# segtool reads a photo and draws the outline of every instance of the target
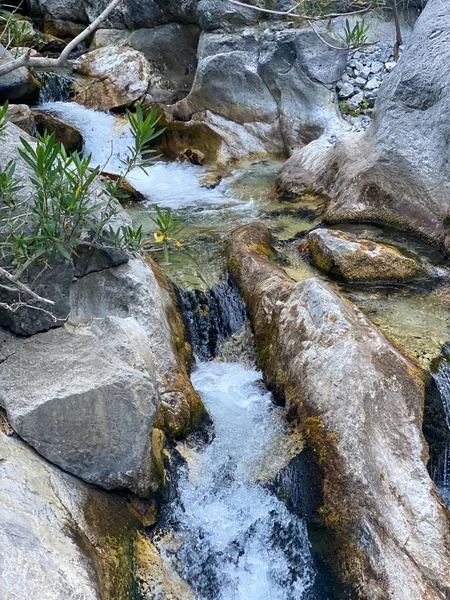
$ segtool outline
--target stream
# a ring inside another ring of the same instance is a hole
[[[399,286],[340,284],[319,273],[311,263],[300,256],[297,247],[305,233],[320,222],[324,208],[317,199],[308,198],[294,202],[279,202],[272,186],[280,165],[278,161],[243,162],[225,174],[215,189],[203,188],[201,181],[207,170],[190,164],[159,161],[145,173],[134,171],[128,181],[147,198],[143,203],[130,203],[125,207],[135,225],[142,225],[146,236],[153,232],[154,205],[173,209],[185,228],[181,234],[182,249],[171,252],[170,264],[163,266],[180,290],[180,301],[198,362],[191,378],[214,423],[211,443],[181,444],[177,450],[184,458],[175,498],[164,510],[164,521],[154,542],[164,560],[195,590],[196,600],[323,600],[334,597],[318,587],[319,575],[305,520],[289,511],[270,486],[265,485],[267,461],[282,466],[287,427],[286,416],[263,385],[261,375],[239,347],[231,356],[220,351],[230,338],[237,338],[248,325],[240,297],[225,272],[224,239],[237,226],[258,220],[267,224],[278,239],[277,258],[290,275],[298,280],[317,275],[356,304],[403,352],[428,372],[447,340],[450,309],[450,278],[445,257],[419,240],[397,230],[370,225],[344,224],[337,228],[377,241],[392,244],[424,264],[435,276],[432,281]],[[117,115],[98,113],[73,103],[51,102],[38,106],[79,129],[84,137],[84,155],[92,154],[92,164],[105,166],[105,171],[118,172],[132,139],[125,119]],[[434,374],[434,393],[439,423],[447,433],[431,451],[430,471],[446,497],[450,501],[450,365]],[[161,254],[156,246],[150,250],[154,259],[162,263]]]
[[[185,453],[188,467],[183,470],[178,486],[178,498],[170,507],[170,516],[177,547],[172,558],[165,543],[157,544],[161,554],[179,566],[181,576],[195,589],[198,599],[244,600],[283,600],[311,598],[316,572],[313,562],[305,521],[290,513],[284,503],[257,482],[264,473],[264,465],[268,450],[285,432],[282,416],[275,406],[272,397],[263,386],[260,373],[239,363],[203,362],[198,364],[192,375],[193,384],[201,396],[214,424],[214,440],[209,444]]]

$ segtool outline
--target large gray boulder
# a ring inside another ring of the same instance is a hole
[[[188,97],[172,107],[170,111],[175,118],[196,125],[200,122],[206,124],[223,139],[221,154],[224,160],[252,153],[290,153],[294,148],[314,140],[324,132],[331,133],[339,130],[344,126],[339,117],[334,101],[333,83],[339,79],[345,68],[347,51],[332,48],[309,30],[303,29],[284,30],[273,33],[247,28],[243,32],[235,33],[214,32],[202,33],[199,46],[199,63],[191,92]]]
[[[418,20],[412,35],[397,67],[384,80],[377,99],[373,123],[364,134],[346,136],[333,145],[324,137],[295,152],[282,169],[279,176],[280,187],[297,193],[311,186],[329,198],[327,218],[333,221],[356,219],[383,221],[409,228],[450,249],[448,222],[450,211],[450,175],[448,171],[450,124],[447,116],[450,110],[450,72],[444,67],[450,60],[450,4],[439,0],[430,0]]]
[[[109,600],[132,597],[132,566],[129,548],[138,522],[127,509],[125,501],[93,487],[49,464],[17,437],[8,437],[0,431],[0,597],[5,600],[21,600],[33,598],[37,600]]]
[[[197,23],[204,29],[217,29],[221,27],[240,26],[257,22],[260,18],[260,14],[254,10],[232,5],[226,0],[158,0],[128,0],[123,6],[119,6],[109,17],[102,27],[126,29],[150,28],[171,22]],[[108,4],[110,0],[68,0],[28,0],[33,16],[43,19],[49,26],[58,28],[64,22],[88,24],[94,20]]]
[[[34,102],[37,98],[39,91],[27,68],[22,67],[0,77],[0,105],[7,101],[13,101]],[[15,59],[14,54],[7,50],[0,43],[0,66],[8,63]]]
[[[121,266],[90,274],[76,281],[72,286],[71,295],[72,310],[69,319],[70,324],[79,325],[93,318],[102,318],[110,316],[135,319],[146,333],[148,345],[152,353],[155,366],[155,376],[161,399],[161,406],[158,414],[157,425],[169,435],[177,437],[198,426],[205,415],[205,410],[199,397],[193,388],[188,374],[192,359],[192,350],[186,339],[186,333],[181,314],[169,284],[162,271],[151,260],[148,265],[141,259],[136,258]]]
[[[324,476],[324,501],[321,511],[325,524],[334,531],[336,544],[334,565],[343,580],[357,590],[358,597],[373,600],[441,600],[450,597],[450,554],[448,544],[449,514],[426,470],[428,450],[421,431],[424,388],[420,371],[399,353],[361,312],[316,278],[295,282],[269,258],[273,251],[271,233],[260,223],[237,229],[228,240],[229,263],[237,279],[251,317],[257,346],[257,360],[270,386],[286,399],[289,412],[301,424],[307,444],[314,454]]]
[[[0,404],[6,409],[9,421],[18,434],[50,461],[87,481],[108,488],[128,488],[141,495],[146,495],[153,487],[151,441],[152,427],[160,402],[153,359],[145,332],[134,319],[107,318],[95,319],[74,329],[68,326],[35,336],[26,341],[13,339],[2,348]]]

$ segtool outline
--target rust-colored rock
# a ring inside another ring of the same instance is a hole
[[[413,259],[403,255],[397,249],[365,239],[359,239],[352,235],[341,231],[324,229],[317,229],[308,234],[307,242],[315,263],[320,269],[348,281],[355,281],[373,280],[390,281],[394,280],[401,281],[427,276],[426,270]]]

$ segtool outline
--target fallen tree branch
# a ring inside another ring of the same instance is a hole
[[[69,62],[68,58],[73,50],[92,33],[96,30],[99,26],[111,13],[119,4],[123,3],[127,0],[112,0],[102,13],[85,29],[67,45],[58,58],[32,57],[30,55],[31,50],[25,54],[18,58],[8,62],[0,66],[0,77],[1,77],[19,68],[23,67],[39,69],[51,69],[66,66]]]

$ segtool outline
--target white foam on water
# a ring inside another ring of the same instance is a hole
[[[279,414],[274,408],[272,397],[262,385],[261,374],[238,363],[199,363],[192,377],[193,385],[199,393],[214,423],[215,439],[189,461],[189,471],[179,483],[179,499],[173,507],[173,513],[178,523],[176,537],[181,543],[178,558],[184,578],[197,588],[198,598],[216,598],[222,600],[301,600],[312,586],[315,575],[305,523],[288,511],[285,505],[270,492],[254,482],[258,475],[267,449],[275,438],[283,434],[284,426]]]
[[[202,167],[184,163],[174,162],[168,163],[159,161],[144,172],[140,169],[135,169],[128,177],[129,182],[139,191],[147,197],[152,204],[175,209],[198,205],[212,206],[216,209],[222,206],[233,207],[244,211],[253,209],[253,203],[239,201],[231,196],[227,185],[223,183],[213,190],[201,187],[200,180],[205,171]],[[92,110],[73,102],[47,102],[39,106],[39,110],[49,112],[80,131],[83,137],[83,154],[92,156],[92,166],[99,166],[105,171],[118,174],[125,170],[122,162],[130,153],[129,149],[134,143],[127,120],[122,116]]]

